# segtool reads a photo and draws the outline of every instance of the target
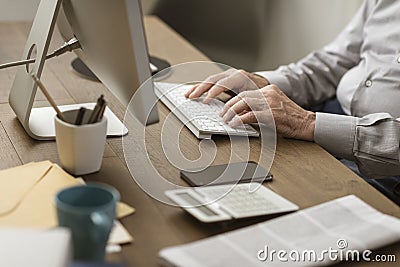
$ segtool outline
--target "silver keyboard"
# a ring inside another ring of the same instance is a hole
[[[212,134],[242,136],[259,136],[259,134],[254,128],[249,125],[245,125],[233,128],[226,124],[219,115],[224,105],[221,101],[215,100],[208,104],[202,103],[203,98],[192,100],[187,99],[183,94],[193,85],[181,85],[177,84],[156,82],[154,86],[156,94],[165,105],[186,125],[198,139],[211,138]]]

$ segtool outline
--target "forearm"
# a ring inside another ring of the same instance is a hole
[[[381,178],[387,176],[395,176],[400,175],[400,153],[399,149],[400,143],[400,122],[386,113],[380,113],[368,115],[362,118],[321,113],[317,113],[314,137],[315,142],[319,144],[335,156],[355,161],[363,174],[371,178]]]

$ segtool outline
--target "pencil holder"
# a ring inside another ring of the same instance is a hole
[[[90,124],[85,124],[88,120],[91,114],[91,110],[87,110],[83,118],[83,125],[75,125],[74,123],[79,112],[79,110],[71,110],[63,112],[64,121],[57,116],[55,118],[56,141],[57,145],[58,153],[62,166],[65,170],[74,175],[82,175],[96,172],[100,170],[106,142],[107,122],[106,116],[104,117],[98,122]]]

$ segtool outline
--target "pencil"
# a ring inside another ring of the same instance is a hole
[[[98,118],[99,113],[102,105],[103,105],[104,99],[103,100],[104,96],[102,94],[98,99],[94,109],[93,110],[88,122],[89,124],[96,123]]]
[[[97,122],[101,121],[104,115],[105,110],[107,105],[107,104],[104,100],[103,104],[100,109],[99,116],[98,114]]]
[[[44,85],[35,74],[32,73],[31,75],[33,79],[40,89],[45,96],[48,101],[54,109],[56,111],[57,115],[61,120],[65,121],[65,119],[63,115],[59,109],[57,105],[48,92]]]
[[[83,118],[86,111],[86,108],[85,107],[81,107],[78,112],[75,123],[75,125],[81,125],[82,123]]]

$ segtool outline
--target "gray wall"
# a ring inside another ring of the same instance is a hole
[[[313,50],[321,47],[331,41],[343,28],[361,4],[362,0],[203,0],[199,1],[177,0],[159,0],[155,6],[154,13],[161,17],[173,27],[214,60],[235,67],[251,70],[275,68],[279,65],[295,61]]]
[[[0,0],[0,21],[30,20],[33,19],[37,9],[38,3],[39,5],[40,0]],[[157,0],[142,0],[143,9],[147,13],[152,9]]]
[[[141,0],[146,15],[155,11],[176,21],[176,25],[171,25],[213,59],[235,67],[253,70],[274,68],[279,65],[295,61],[315,49],[319,48],[333,39],[348,21],[363,0]],[[0,21],[17,20],[32,20],[35,14],[39,0],[0,0]]]
[[[37,7],[40,0],[0,0],[0,21],[4,21],[27,20],[31,20],[34,16],[36,13]]]
[[[334,39],[349,21],[361,4],[363,0],[272,0],[273,6],[273,10],[267,10],[270,17],[266,20],[265,27],[265,37],[263,41],[265,46],[261,51],[254,67],[259,69],[276,67],[281,64],[289,63],[299,59],[315,49],[320,48]]]

